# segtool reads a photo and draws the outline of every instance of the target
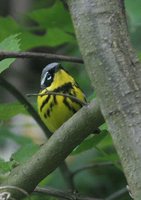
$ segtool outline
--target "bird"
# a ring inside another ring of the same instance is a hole
[[[43,70],[41,75],[40,90],[37,98],[38,112],[42,121],[43,121],[52,134],[53,133],[58,129],[58,128],[78,111],[87,101],[84,93],[80,88],[78,84],[74,79],[63,67],[60,63],[55,62],[47,65]]]

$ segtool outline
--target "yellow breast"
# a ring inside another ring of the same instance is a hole
[[[51,132],[53,132],[57,129],[66,121],[76,112],[83,106],[80,103],[76,102],[68,97],[57,95],[44,95],[42,96],[38,96],[37,102],[38,104],[38,111],[41,118]],[[56,76],[52,85],[49,87],[43,90],[42,90],[40,94],[43,94],[47,91],[45,90],[63,93],[67,93],[74,96],[83,101],[85,101],[85,96],[78,86],[77,85],[72,77],[70,76],[68,80],[68,73],[67,75],[67,80],[63,79],[65,78],[58,80],[60,79],[57,78],[61,76]],[[62,72],[60,73],[65,73],[62,69]]]

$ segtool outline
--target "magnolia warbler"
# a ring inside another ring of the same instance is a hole
[[[77,99],[83,102],[87,102],[84,94],[72,76],[62,67],[60,63],[51,63],[46,66],[43,70],[41,76],[41,91],[40,91],[37,99],[38,109],[39,114],[41,118],[51,132],[53,132],[57,129],[75,113],[82,107],[82,103],[78,101],[77,100]],[[71,96],[76,98],[70,98]],[[53,93],[54,91],[54,94],[50,94]]]

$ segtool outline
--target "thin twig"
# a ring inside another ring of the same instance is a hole
[[[21,52],[5,51],[0,51],[0,59],[13,58],[34,58],[38,59],[36,58],[40,59],[39,58],[52,60],[57,61],[65,61],[77,63],[82,63],[83,65],[83,60],[80,58],[69,56],[61,55],[46,53],[30,52]]]
[[[91,164],[81,167],[75,170],[72,174],[72,176],[74,176],[79,173],[85,170],[98,167],[112,166],[113,166],[113,163],[111,162],[102,162],[104,163],[99,163]]]
[[[120,190],[114,193],[105,199],[106,200],[114,200],[122,196],[129,191],[127,189],[126,187],[124,188],[123,188]]]
[[[28,97],[33,96],[39,96],[50,95],[57,96],[55,95],[67,97],[82,105],[82,106],[87,105],[87,103],[83,101],[72,95],[71,95],[64,93],[55,92],[49,91],[44,92],[46,93],[40,94],[36,93],[32,94],[27,94]]]
[[[68,200],[77,200],[75,199],[80,200],[104,200],[102,199],[101,199],[90,197],[83,196],[77,193],[64,192],[64,191],[58,189],[50,188],[44,188],[36,187],[34,191],[35,192],[44,194],[56,197],[61,198]]]
[[[89,197],[83,196],[77,193],[70,193],[69,191],[67,192],[62,191],[62,190],[52,188],[48,187],[50,188],[44,188],[36,187],[36,190],[35,188],[34,192],[48,195],[56,197],[65,199],[70,200],[77,200],[75,199],[80,200],[104,200],[104,199],[107,200],[114,200],[122,196],[127,192],[128,192],[127,188],[123,188],[120,190],[114,193],[105,199],[106,198],[102,199],[95,198],[93,197]]]

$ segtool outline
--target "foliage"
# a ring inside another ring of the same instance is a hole
[[[46,48],[59,53],[63,53],[67,55],[73,55],[80,56],[76,39],[69,12],[59,0],[55,1],[44,1],[40,0],[39,2],[33,2],[32,10],[24,16],[22,16],[23,20],[18,22],[11,17],[0,17],[1,32],[0,33],[0,50],[5,51],[10,51],[29,50],[39,48],[39,47]],[[97,196],[97,197],[102,198],[125,186],[126,182],[122,172],[122,169],[119,163],[119,159],[113,145],[112,140],[105,124],[101,128],[101,134],[97,135],[92,134],[75,149],[69,157],[67,161],[72,171],[84,165],[108,161],[112,162],[113,166],[107,167],[93,168],[83,171],[76,175],[75,181],[78,189],[81,193],[84,193]],[[36,144],[35,145],[34,139],[30,139],[25,136],[20,136],[11,131],[13,127],[11,118],[19,114],[24,114],[29,115],[26,110],[25,107],[17,102],[0,103],[0,118],[1,122],[0,127],[0,149],[2,150],[7,148],[7,141],[14,141],[19,147],[11,156],[10,160],[6,161],[1,158],[0,161],[0,181],[2,181],[9,173],[13,168],[29,159],[40,147]],[[141,16],[140,7],[141,5],[140,0],[133,1],[127,0],[125,2],[129,28],[132,43],[137,50],[139,55],[141,55],[141,46],[139,41],[141,33]],[[72,64],[65,63],[65,65],[70,72],[74,75],[86,93],[89,99],[95,96],[91,87],[85,71],[83,67],[76,65],[72,68]],[[58,169],[39,184],[43,186],[48,185],[53,187],[66,188],[66,185],[60,174]],[[16,60],[12,58],[1,60],[0,63],[0,73],[4,72],[9,66],[14,72],[14,68],[10,65]],[[37,75],[34,70],[30,79],[33,88],[36,82],[40,83],[38,77],[33,84],[33,77]],[[129,199],[128,194],[118,200],[123,200]],[[33,199],[41,199],[40,196],[34,196]],[[30,129],[27,125],[27,133]],[[17,86],[20,91],[22,87]],[[16,125],[14,129],[18,129]],[[59,179],[59,182],[55,181]]]
[[[130,33],[131,41],[134,46],[139,53],[141,50],[140,40],[141,30],[141,17],[140,8],[141,4],[140,0],[136,0],[136,2],[131,1],[129,0],[125,0],[125,3],[127,11],[128,24]]]
[[[0,50],[5,51],[16,51],[20,50],[19,47],[19,39],[17,38],[18,36],[18,34],[14,34],[16,35],[12,35],[3,40],[0,44]],[[9,67],[10,64],[14,62],[15,59],[13,58],[8,58],[10,59],[5,59],[0,62],[0,73]]]
[[[14,116],[15,116],[20,113],[28,114],[27,113],[27,112],[24,106],[17,102],[13,102],[15,103],[1,103],[0,106],[0,120],[7,120]]]

